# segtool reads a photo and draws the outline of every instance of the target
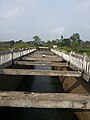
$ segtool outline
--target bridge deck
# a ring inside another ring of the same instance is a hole
[[[90,110],[90,95],[73,94],[69,93],[37,93],[19,92],[14,92],[10,91],[2,92],[1,90],[0,95],[0,106],[19,107],[26,107],[31,108],[29,107],[38,108],[62,108],[77,109],[81,109]],[[0,69],[0,74],[5,75],[33,75],[50,76],[63,76],[70,77],[68,76],[77,77],[81,77],[82,75],[82,73],[78,71],[67,71],[49,70],[40,70],[22,69]],[[47,56],[49,57],[31,57],[21,58],[24,60],[28,60],[26,61],[19,61],[15,62],[15,64],[22,65],[39,65],[56,66],[64,67],[68,66],[67,63],[56,63],[63,60],[62,59],[58,57],[51,57]],[[30,62],[30,60],[33,61],[35,61],[35,62]],[[38,62],[40,63],[36,62],[37,61],[40,61]],[[43,61],[43,62],[39,62],[41,61]]]
[[[38,61],[56,61],[54,62],[58,61],[56,62],[61,61],[62,61],[62,59],[58,57],[57,58],[49,57],[25,57],[27,58],[23,58],[21,59],[25,60]]]
[[[26,107],[31,108],[29,107],[38,108],[64,108],[79,109],[89,109],[90,111],[90,95],[82,95],[78,94],[64,93],[36,93],[20,92],[15,92],[9,91],[11,92],[0,92],[0,106],[18,107]]]
[[[36,53],[29,55],[29,57],[42,57],[43,54],[34,54]],[[52,58],[59,58],[59,56],[55,55],[46,55],[45,53],[45,57],[49,58],[47,57]]]
[[[17,61],[16,60],[15,65],[34,65],[47,66],[57,66],[64,67],[68,67],[68,64],[66,63],[59,63],[53,62],[55,63],[51,62],[36,62],[24,61]]]
[[[46,76],[70,76],[77,77],[81,77],[81,72],[77,71],[64,71],[50,70],[37,70],[23,69],[1,69],[0,74],[9,75],[36,75],[43,76],[41,75]]]

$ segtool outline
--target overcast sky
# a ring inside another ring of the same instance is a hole
[[[22,39],[27,41],[28,40],[32,40],[33,36],[37,35],[40,36],[41,39],[46,41],[58,38],[62,35],[65,37],[69,37],[74,33],[78,32],[81,36],[81,39],[85,40],[90,40],[90,0],[0,0],[0,40],[13,40],[11,39],[17,40]]]

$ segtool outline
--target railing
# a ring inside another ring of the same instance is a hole
[[[73,54],[72,52],[68,53],[64,51],[54,50],[56,49],[51,49],[52,53],[53,52],[64,59],[65,60],[69,62],[69,63],[73,65],[84,73],[89,77],[85,78],[87,79],[88,82],[90,78],[90,62],[86,60],[86,55],[81,56],[79,55]]]
[[[13,60],[21,57],[28,54],[33,52],[37,50],[34,48],[31,49],[22,49],[24,50],[21,49],[17,50],[13,50],[4,52],[0,52],[0,65],[2,65]]]

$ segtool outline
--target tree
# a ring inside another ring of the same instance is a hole
[[[58,45],[57,44],[56,40],[52,40],[52,44],[54,45]]]
[[[41,43],[41,38],[40,40],[39,36],[34,36],[33,39],[34,44],[36,47],[40,45]]]
[[[16,41],[16,43],[24,43],[24,41],[23,40],[20,40]]]
[[[66,38],[68,39],[63,39],[61,42],[61,46],[65,46],[70,47],[70,39]]]
[[[61,39],[63,39],[63,35],[61,35]]]
[[[14,40],[11,40],[10,43],[10,47],[13,47],[15,43]]]
[[[79,33],[74,33],[70,38],[70,44],[71,48],[75,51],[79,51],[80,45],[81,42]]]
[[[48,48],[51,49],[53,45],[52,46],[52,42],[48,40],[46,43]]]
[[[80,41],[80,37],[79,33],[74,33],[70,38],[71,40],[76,41]]]
[[[24,41],[22,40],[17,41],[20,43],[21,43]]]
[[[79,50],[79,46],[80,48],[79,43],[78,41],[71,41],[71,47],[73,50],[78,52]]]

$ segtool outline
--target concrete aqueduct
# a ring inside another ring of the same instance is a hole
[[[90,107],[90,63],[86,60],[85,56],[81,56],[76,54],[64,52],[65,51],[60,51],[53,49],[51,49],[51,51],[46,50],[42,51],[38,51],[34,48],[30,49],[25,49],[17,51],[12,51],[1,53],[0,54],[0,102],[0,106],[19,107],[26,107],[45,108],[65,108],[74,109],[77,111],[75,112],[80,120],[89,120],[90,118],[90,111],[89,113]],[[30,76],[28,75],[55,76],[59,76],[60,80],[60,82],[62,85],[64,89],[65,93],[36,93],[16,92],[12,90],[15,90],[17,86],[18,87],[21,81],[21,75],[23,78],[23,75]],[[52,66],[52,70],[34,70],[30,68],[26,69],[25,68],[23,69],[19,68],[20,65],[25,66],[25,65],[30,67],[31,66],[37,65],[48,66]],[[12,66],[13,65],[18,65],[18,70],[8,66]],[[14,80],[11,80],[11,76],[14,76]],[[46,53],[44,57],[42,56],[43,52]]]

